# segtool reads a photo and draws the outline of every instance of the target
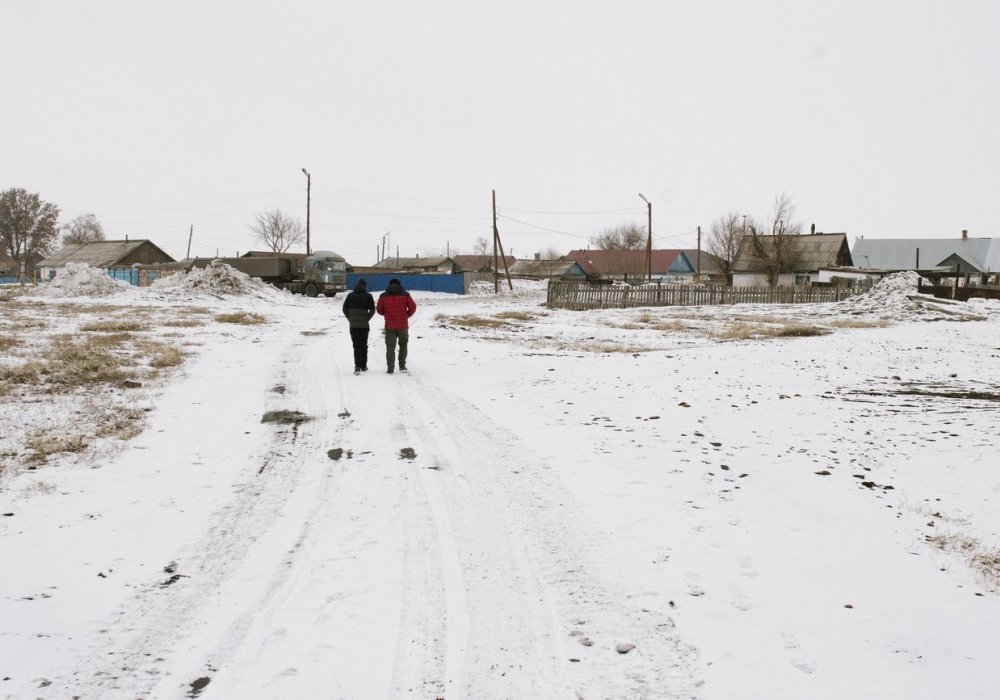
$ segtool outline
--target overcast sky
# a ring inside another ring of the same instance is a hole
[[[780,192],[790,195],[806,228],[871,237],[1000,236],[996,203],[1000,185],[1000,1],[984,0],[874,2],[598,0],[415,1],[189,2],[3,0],[0,53],[4,87],[0,116],[0,189],[23,187],[62,208],[62,222],[82,213],[96,213],[109,238],[150,238],[176,258],[185,256],[190,225],[194,225],[194,255],[234,254],[254,247],[247,228],[255,212],[276,207],[306,222],[306,168],[312,173],[312,249],[335,249],[355,264],[373,263],[384,236],[400,255],[469,252],[479,236],[491,237],[491,190],[496,189],[502,241],[520,258],[546,248],[584,248],[599,230],[624,222],[647,223],[640,191],[652,201],[655,247],[695,247],[696,231],[729,210],[764,218]]]

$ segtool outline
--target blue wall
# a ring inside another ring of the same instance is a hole
[[[405,289],[409,291],[428,291],[461,294],[465,294],[464,277],[460,274],[364,274],[348,273],[346,282],[348,290],[352,290],[359,279],[366,279],[368,291],[374,293],[384,291],[391,279],[399,279]]]

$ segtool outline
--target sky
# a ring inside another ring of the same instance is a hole
[[[0,117],[0,189],[22,187],[61,207],[61,223],[88,212],[97,215],[109,238],[149,238],[177,259],[191,255],[232,255],[257,247],[248,229],[255,213],[275,208],[306,223],[306,168],[311,175],[310,248],[336,250],[354,264],[371,264],[384,251],[405,256],[471,252],[479,238],[492,239],[492,191],[496,192],[498,227],[506,252],[526,258],[539,251],[585,248],[596,233],[623,223],[647,224],[646,196],[652,204],[654,247],[693,248],[715,219],[729,211],[764,219],[780,193],[790,195],[803,228],[873,238],[999,236],[994,203],[1000,182],[1000,4],[987,0],[883,2],[691,2],[640,0],[577,2],[554,0],[383,2],[340,0],[139,3],[6,0],[0,25],[0,64],[8,91]]]

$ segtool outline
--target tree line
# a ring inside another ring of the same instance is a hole
[[[60,207],[22,188],[10,188],[0,193],[0,252],[16,264],[35,255],[47,256],[61,242],[65,246],[106,240],[103,227],[94,214],[83,214],[62,225],[58,223]],[[705,250],[718,258],[725,273],[729,274],[741,247],[747,246],[760,263],[771,284],[775,283],[779,274],[791,268],[797,250],[792,237],[802,234],[802,223],[794,220],[795,206],[790,196],[784,193],[775,198],[770,214],[762,219],[730,210],[713,221],[709,229]],[[249,226],[249,232],[257,242],[273,252],[284,253],[302,241],[306,233],[299,221],[277,209],[256,213]],[[600,231],[588,240],[598,250],[643,250],[647,243],[648,229],[634,222],[625,222]],[[473,254],[486,255],[492,254],[492,243],[484,236],[478,238],[473,247]],[[550,247],[538,252],[541,259],[557,259],[563,256],[557,249]]]

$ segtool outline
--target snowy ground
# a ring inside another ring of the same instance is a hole
[[[911,279],[839,305],[565,311],[545,309],[542,288],[457,297],[417,293],[408,374],[385,375],[380,335],[372,333],[370,372],[356,377],[340,300],[297,298],[222,278],[147,291],[118,288],[0,298],[0,593],[0,697],[305,698],[990,698],[1000,689],[1000,482],[998,437],[1000,304],[955,305],[908,299]],[[114,354],[126,376],[80,385],[45,352],[64,335]],[[51,364],[25,373],[41,357]]]

